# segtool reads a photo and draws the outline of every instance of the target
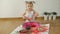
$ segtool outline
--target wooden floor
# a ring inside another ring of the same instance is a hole
[[[20,19],[16,18],[18,19],[13,18],[15,19],[0,19],[0,34],[9,34],[18,26],[23,23],[22,21],[24,20]],[[55,20],[53,21],[54,20],[49,21],[45,21],[42,19],[38,19],[36,20],[43,24],[48,23],[50,24],[50,29],[49,34],[60,34],[60,19]]]

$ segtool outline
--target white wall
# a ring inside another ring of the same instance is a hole
[[[21,17],[23,12],[24,12],[25,8],[24,0],[0,0],[0,18],[6,18],[17,17]],[[47,11],[50,12],[56,11],[58,14],[59,17],[60,15],[60,0],[33,0],[37,3],[35,4],[34,5],[34,9],[38,12],[40,16],[43,16],[43,12]]]
[[[42,17],[43,13],[43,12],[48,11],[46,12],[51,12],[55,11],[59,14],[57,15],[60,16],[60,0],[38,0],[40,1],[37,0],[37,5],[36,6],[38,7],[34,8],[39,12],[41,13],[39,13]]]

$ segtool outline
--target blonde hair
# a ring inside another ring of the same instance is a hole
[[[32,4],[36,2],[33,1],[25,1],[26,4]]]

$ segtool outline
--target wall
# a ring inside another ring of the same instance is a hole
[[[24,1],[26,0],[0,0],[0,18],[8,18],[21,17],[23,12],[24,12],[25,8],[25,6]],[[34,4],[34,9],[38,12],[40,16],[43,16],[43,12],[47,11],[48,12],[53,12],[54,11],[58,13],[58,16],[60,16],[60,0],[32,0],[36,2],[36,4]]]

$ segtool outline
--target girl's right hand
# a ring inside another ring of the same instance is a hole
[[[26,16],[23,16],[23,19],[26,19]]]

